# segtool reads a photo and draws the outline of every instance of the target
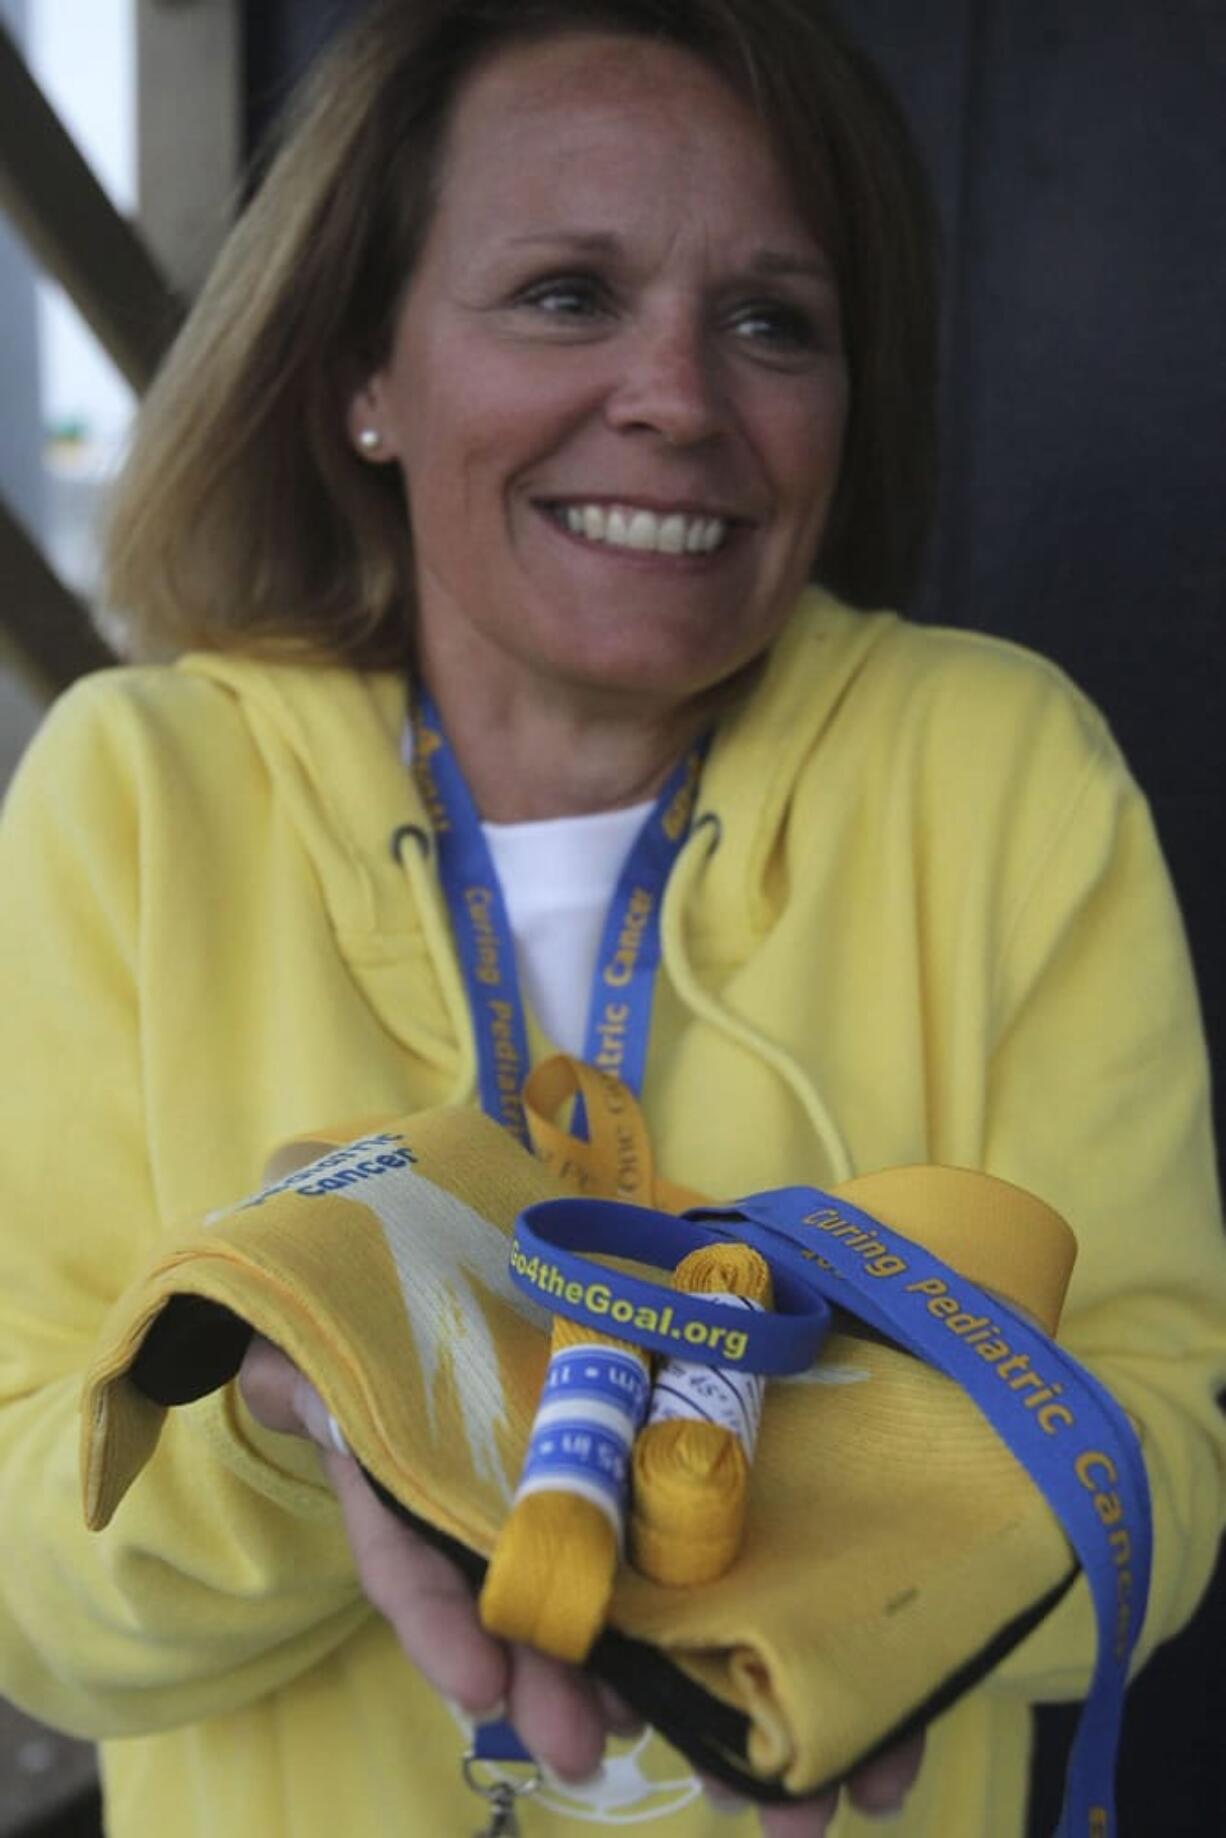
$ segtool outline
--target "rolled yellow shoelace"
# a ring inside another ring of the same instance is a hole
[[[529,1491],[521,1492],[498,1535],[478,1604],[483,1624],[503,1638],[523,1642],[574,1664],[583,1661],[604,1624],[623,1543],[625,1486],[628,1479],[629,1447],[637,1424],[625,1418],[620,1487],[603,1495],[602,1505],[568,1481],[566,1473],[527,1483]],[[551,1337],[551,1363],[574,1348],[609,1348],[634,1360],[649,1383],[649,1359],[640,1349],[556,1315]],[[534,1435],[587,1437],[582,1404],[577,1419],[548,1421],[545,1414],[567,1409],[553,1400],[547,1381]]]
[[[657,1373],[648,1423],[636,1438],[632,1464],[631,1559],[637,1569],[661,1584],[686,1585],[714,1580],[728,1570],[740,1549],[747,1508],[753,1448],[764,1382],[760,1376],[704,1367],[683,1360],[667,1360]],[[748,1246],[731,1243],[700,1248],[684,1258],[673,1273],[674,1288],[687,1292],[739,1298],[758,1307],[772,1306],[771,1274],[765,1260]]]
[[[633,1443],[631,1538],[634,1564],[657,1581],[678,1585],[709,1580],[725,1572],[737,1554],[744,1530],[753,1442],[764,1384],[760,1378],[712,1370],[687,1361],[668,1361],[655,1388],[652,1424]],[[603,1626],[621,1553],[622,1527],[591,1499],[568,1489],[564,1475],[519,1494],[497,1540],[480,1598],[481,1621],[491,1631],[573,1662],[582,1661]],[[619,1082],[575,1061],[558,1058],[535,1069],[524,1093],[537,1155],[584,1189],[678,1212],[702,1198],[656,1176],[645,1120],[633,1095]],[[770,1271],[761,1256],[744,1245],[704,1247],[681,1261],[673,1275],[673,1287],[693,1293],[726,1294],[730,1306],[771,1306]],[[646,1354],[558,1315],[552,1329],[551,1356],[581,1345],[606,1345],[635,1356],[650,1374]],[[588,1139],[575,1139],[551,1119],[563,1104],[582,1093],[588,1121]],[[547,1379],[541,1409],[555,1410]]]

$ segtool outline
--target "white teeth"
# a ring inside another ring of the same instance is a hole
[[[678,555],[711,553],[721,545],[729,528],[724,519],[672,513],[662,517],[651,511],[629,507],[606,507],[589,504],[560,506],[557,514],[569,532],[593,542],[640,551]]]
[[[658,548],[665,553],[677,554],[685,552],[687,531],[685,518],[681,515],[671,515],[661,522],[658,535]]]
[[[657,549],[660,522],[652,513],[645,511],[636,511],[631,518],[627,534],[627,545],[637,550]]]

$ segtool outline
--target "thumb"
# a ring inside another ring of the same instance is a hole
[[[293,1406],[300,1422],[308,1437],[324,1450],[344,1454],[349,1454],[347,1442],[334,1415],[329,1410],[315,1388],[305,1376],[299,1374],[294,1383],[292,1395]]]

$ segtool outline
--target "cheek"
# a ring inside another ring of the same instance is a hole
[[[791,518],[821,515],[822,506],[829,500],[840,469],[846,421],[847,391],[840,375],[783,395],[774,392],[756,405],[751,440],[763,467],[770,477],[779,501]]]
[[[453,546],[469,542],[477,524],[486,525],[499,500],[498,474],[500,451],[497,427],[490,416],[457,413],[454,399],[425,400],[417,406],[409,436],[402,445],[401,458],[410,516],[417,545],[423,555],[443,541]]]
[[[470,377],[468,385],[458,391],[449,384],[432,392],[415,410],[411,435],[403,449],[406,474],[425,478],[432,501],[449,501],[466,515],[486,519],[511,483],[549,446],[550,415],[546,392],[525,387],[522,375],[514,379],[488,374]]]

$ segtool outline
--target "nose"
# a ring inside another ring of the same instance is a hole
[[[726,429],[727,411],[716,357],[704,327],[679,310],[628,330],[622,342],[619,371],[605,403],[608,424],[619,432],[652,431],[673,447],[691,446],[715,439]]]

